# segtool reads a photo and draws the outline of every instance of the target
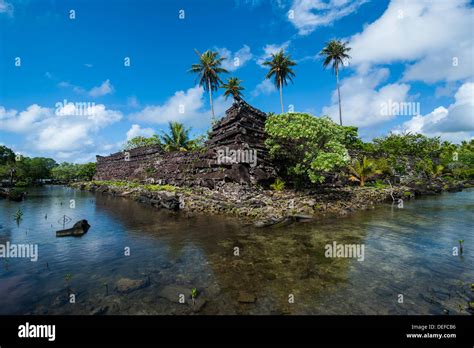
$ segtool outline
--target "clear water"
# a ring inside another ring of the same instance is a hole
[[[445,314],[466,314],[467,302],[473,298],[469,285],[474,282],[474,189],[406,202],[402,210],[387,204],[371,211],[358,212],[347,217],[330,218],[278,228],[259,229],[244,225],[234,219],[201,216],[193,217],[156,209],[126,199],[79,191],[69,188],[49,186],[30,190],[28,199],[20,203],[0,199],[0,243],[38,244],[39,259],[36,263],[26,259],[0,259],[0,314],[335,314]],[[353,258],[328,258],[324,256],[325,245],[334,241],[343,244],[363,244],[365,248],[364,262]],[[65,214],[72,220],[66,227],[81,219],[87,219],[92,227],[84,237],[55,238],[55,231],[62,228],[61,219]],[[126,294],[115,291],[116,282],[122,278],[148,281],[148,286]],[[193,287],[198,290],[197,307],[187,297],[186,304],[180,304],[178,294],[183,293],[188,297]],[[453,247],[457,247],[460,239],[464,240],[463,256],[453,256]],[[239,303],[242,291],[256,298],[253,303]],[[18,207],[25,213],[18,226],[14,218]],[[76,296],[76,303],[69,302],[71,292]],[[75,199],[75,209],[68,207],[71,199]],[[239,248],[239,256],[235,256],[235,246]],[[126,248],[130,248],[130,256],[125,255]]]

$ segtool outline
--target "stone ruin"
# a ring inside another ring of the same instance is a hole
[[[266,185],[274,181],[276,173],[272,165],[264,143],[265,139],[265,124],[266,114],[251,106],[241,99],[236,99],[223,118],[213,125],[204,151],[187,151],[165,152],[161,146],[143,147],[116,153],[109,156],[97,156],[97,165],[94,180],[137,180],[143,182],[181,186],[201,186],[213,188],[219,183],[228,182],[233,182],[241,184],[259,184]]]

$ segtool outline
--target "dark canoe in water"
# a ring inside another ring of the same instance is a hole
[[[89,230],[90,226],[87,221],[88,220],[80,220],[74,224],[72,228],[56,231],[56,237],[75,236],[81,236],[85,234]]]

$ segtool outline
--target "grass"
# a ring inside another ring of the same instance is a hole
[[[125,181],[111,181],[105,180],[107,181],[92,181],[91,184],[101,186],[99,185],[104,185],[114,187],[126,188],[131,189],[138,188],[154,192],[160,191],[177,192],[182,192],[186,191],[186,189],[167,184],[163,185],[155,184],[142,184],[137,182]]]

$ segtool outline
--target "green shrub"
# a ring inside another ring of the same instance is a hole
[[[275,191],[282,191],[284,189],[285,185],[284,181],[279,178],[277,178],[274,183],[270,185],[270,188]]]
[[[325,179],[325,174],[335,170],[345,165],[349,158],[347,150],[344,143],[349,141],[347,128],[338,125],[326,117],[318,118],[308,114],[296,113],[288,113],[279,115],[273,115],[267,118],[265,128],[267,135],[266,144],[272,157],[280,172],[284,177],[300,187],[312,183],[322,183]]]

